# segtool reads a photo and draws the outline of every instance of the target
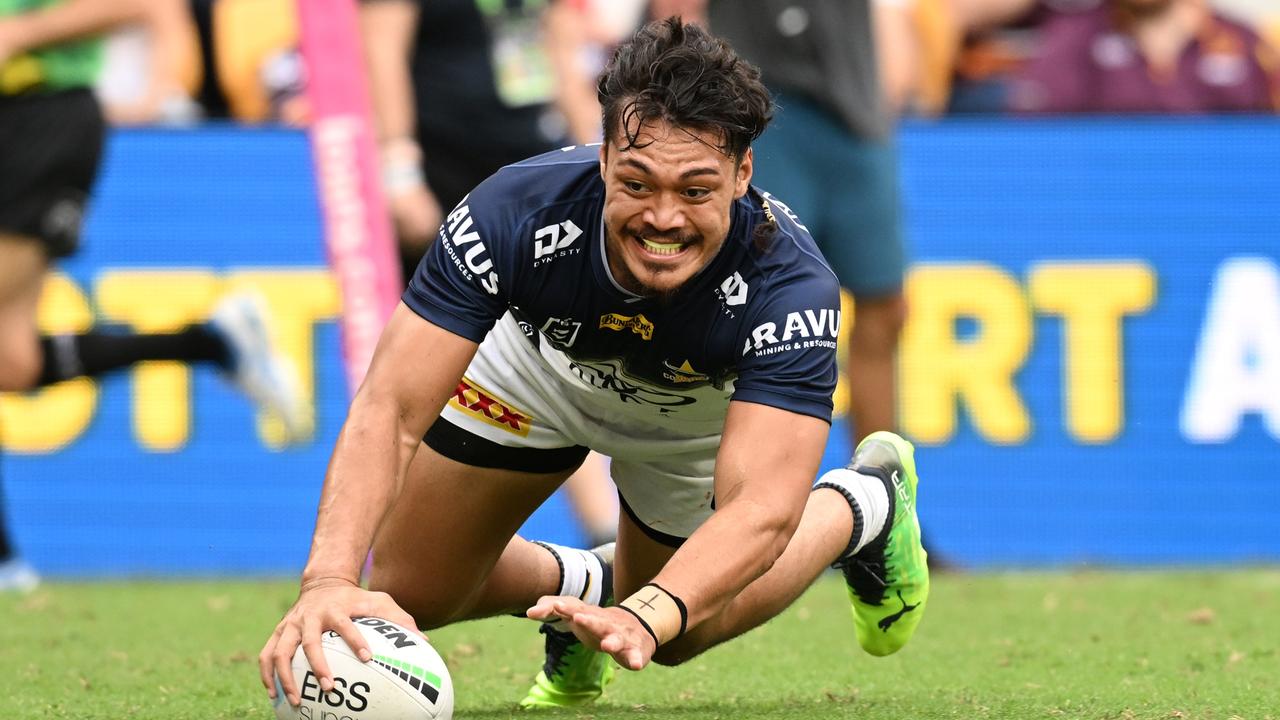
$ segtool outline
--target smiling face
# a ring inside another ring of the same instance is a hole
[[[669,296],[714,259],[730,229],[732,201],[745,195],[751,178],[752,154],[749,148],[740,163],[716,149],[721,141],[712,133],[683,129],[662,121],[650,121],[641,126],[634,145],[624,150],[616,141],[606,141],[600,152],[601,173],[605,186],[604,218],[608,266],[621,287],[642,296]]]

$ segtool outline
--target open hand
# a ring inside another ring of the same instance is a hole
[[[603,608],[588,604],[571,596],[544,596],[526,613],[529,618],[546,621],[558,618],[565,621],[574,634],[590,649],[608,653],[622,666],[631,670],[640,670],[649,663],[657,648],[655,640],[633,615],[616,607]]]
[[[272,700],[276,700],[277,692],[273,675],[277,677],[286,699],[294,707],[301,702],[291,665],[297,649],[300,645],[324,692],[329,692],[333,687],[333,676],[323,652],[321,643],[322,633],[331,630],[338,633],[363,663],[372,659],[371,651],[352,621],[352,617],[380,617],[408,628],[417,629],[413,618],[396,604],[387,593],[367,591],[348,580],[332,578],[304,584],[297,600],[279,624],[259,654],[260,679]]]

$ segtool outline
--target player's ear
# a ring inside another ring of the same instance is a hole
[[[742,198],[747,192],[752,177],[753,169],[753,149],[748,147],[742,158],[737,164],[735,182],[735,188],[734,199]]]
[[[599,156],[600,174],[603,180],[605,176],[608,152],[608,141],[606,140],[600,144]]]

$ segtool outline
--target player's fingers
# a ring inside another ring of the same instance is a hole
[[[333,687],[333,681],[331,671],[324,653],[321,638],[322,629],[318,623],[304,623],[302,630],[301,645],[310,666],[318,681],[323,692],[328,693]]]
[[[273,659],[272,655],[285,623],[283,619],[275,628],[259,653],[258,657],[260,680],[268,692],[269,697],[274,700],[276,696],[275,684],[272,678]]]
[[[645,664],[642,652],[637,649],[633,648],[624,653],[626,661],[622,664],[629,669],[635,671],[641,670]]]
[[[574,626],[581,628],[601,640],[614,632],[615,626],[608,618],[591,612],[577,612],[565,619],[572,621]]]
[[[623,638],[617,633],[606,635],[600,642],[600,650],[607,653],[612,654],[621,650],[625,644]]]
[[[529,608],[526,612],[527,617],[537,620],[546,620],[550,618],[554,612],[553,604],[557,596],[551,596],[550,595],[540,597],[533,606]]]
[[[292,627],[287,627],[283,631],[276,643],[272,656],[274,674],[286,699],[291,705],[296,706],[301,702],[292,670],[292,659],[298,646],[299,640],[297,631]]]
[[[334,616],[329,624],[333,630],[337,632],[354,652],[361,662],[367,662],[372,659],[372,653],[364,638],[350,618],[341,616]]]

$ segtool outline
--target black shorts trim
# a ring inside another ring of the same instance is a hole
[[[654,541],[666,546],[674,548],[680,548],[687,538],[671,535],[652,529],[639,519],[620,492],[619,493],[619,503],[621,508],[638,528],[647,536]]]
[[[548,449],[538,448],[521,448],[505,446],[474,434],[440,417],[429,429],[423,439],[426,444],[438,453],[457,462],[472,466],[535,473],[550,473],[576,469],[582,464],[589,451],[588,447],[578,446]]]

